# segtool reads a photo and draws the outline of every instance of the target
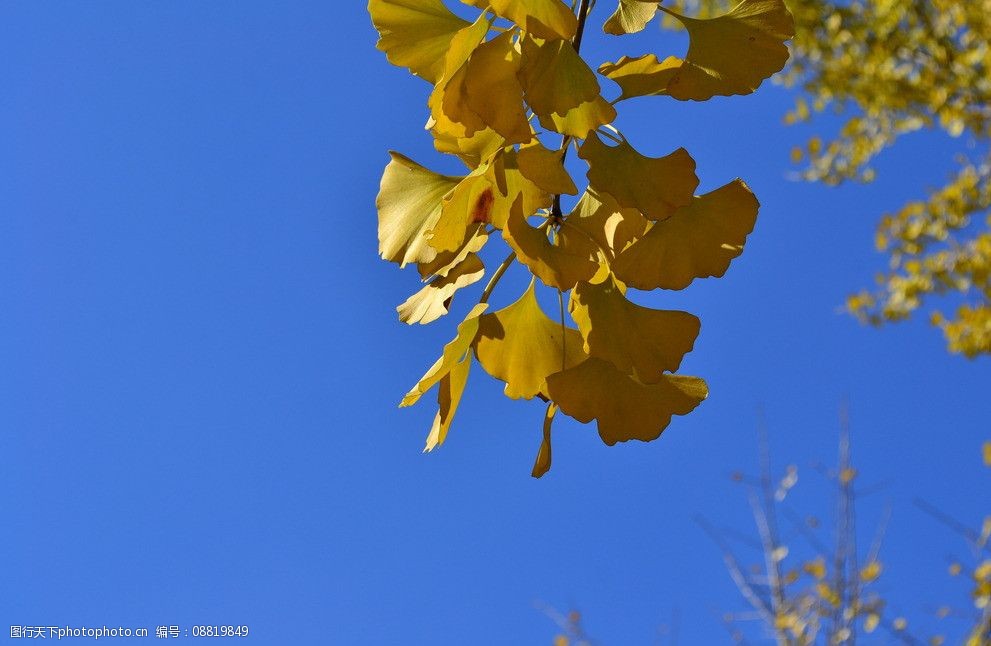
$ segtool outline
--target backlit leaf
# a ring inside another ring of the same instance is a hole
[[[598,72],[616,82],[621,88],[621,94],[618,100],[622,100],[634,97],[666,94],[668,85],[681,69],[684,61],[672,55],[661,62],[653,53],[636,58],[623,57],[615,63],[605,63],[600,66]]]
[[[469,254],[476,253],[485,245],[489,237],[483,225],[479,224],[473,229],[467,231],[463,244],[457,250],[438,253],[431,262],[418,264],[417,268],[422,279],[426,280],[432,277],[444,277],[455,267],[459,265]]]
[[[590,355],[610,362],[615,368],[645,384],[652,384],[662,380],[664,372],[675,372],[685,354],[691,351],[700,329],[700,321],[695,315],[680,311],[656,310],[639,306],[629,301],[610,273],[603,280],[594,284],[586,282],[579,283],[572,293],[569,309],[585,341],[584,349]]]
[[[743,0],[726,15],[704,20],[686,17],[664,8],[660,8],[681,21],[688,31],[690,40],[689,50],[679,71],[667,84],[667,94],[679,100],[706,100],[716,95],[748,94],[754,91],[762,81],[783,68],[789,54],[784,42],[794,36],[794,21],[782,0]]]
[[[588,238],[565,223],[560,230],[554,233],[555,243],[549,241],[547,229],[539,229],[529,226],[518,205],[511,211],[504,233],[504,237],[509,245],[516,253],[519,260],[531,270],[544,284],[563,290],[570,289],[580,281],[591,279],[599,267],[597,248]]]
[[[527,32],[541,38],[549,39],[558,38],[569,39],[574,36],[577,28],[577,18],[568,7],[559,0],[462,0],[480,9],[489,8],[501,17],[506,18],[521,27]]]
[[[433,137],[435,149],[439,152],[453,154],[459,157],[469,169],[475,169],[486,159],[490,158],[492,154],[505,146],[505,139],[491,128],[486,127],[467,137],[460,137],[443,131],[436,127],[436,122],[431,118],[427,126]]]
[[[444,70],[444,60],[454,34],[470,24],[449,11],[440,0],[369,0],[368,9],[375,27],[381,35],[376,47],[385,52],[389,61],[395,65],[407,67],[413,73],[433,83],[438,81]]]
[[[470,352],[451,367],[450,371],[441,378],[438,393],[438,400],[439,408],[427,437],[424,452],[428,452],[441,445],[445,440],[465,387],[470,369],[472,358]]]
[[[607,194],[586,190],[568,217],[567,222],[569,226],[578,228],[595,241],[599,248],[609,250],[613,257],[623,251],[626,247],[645,233],[648,223],[638,210],[620,207],[612,197]]]
[[[455,266],[443,277],[438,277],[409,298],[397,308],[400,320],[408,324],[427,324],[448,313],[451,300],[456,291],[480,280],[484,273],[484,266],[476,254],[468,254],[466,258]]]
[[[553,420],[558,409],[558,406],[552,402],[549,402],[545,414],[542,432],[542,440],[531,475],[535,478],[540,478],[550,470],[552,462],[551,431]]]
[[[682,147],[662,158],[651,158],[640,155],[626,140],[615,146],[606,146],[595,133],[591,133],[579,150],[579,156],[589,162],[588,178],[591,191],[611,195],[621,207],[636,209],[649,219],[660,220],[669,217],[679,208],[690,204],[699,181],[695,173],[695,162]]]
[[[732,260],[741,254],[747,235],[753,230],[759,205],[749,188],[739,179],[703,196],[693,198],[691,205],[678,210],[670,218],[653,224],[646,234],[617,257],[612,267],[617,276],[629,285],[644,290],[659,288],[670,289],[683,289],[696,278],[724,275]]]
[[[543,146],[539,140],[521,147],[516,155],[520,172],[528,179],[548,193],[575,195],[578,191],[569,173],[565,170],[562,160],[562,152],[552,151]]]
[[[546,316],[536,300],[535,282],[531,281],[529,288],[516,302],[501,310],[481,316],[475,349],[475,353],[483,368],[492,376],[505,382],[505,396],[514,399],[530,399],[540,394],[546,395],[545,381],[549,375],[580,363],[586,356],[582,349],[582,338],[576,329],[563,327],[560,321],[555,321]]]
[[[552,113],[548,115],[538,114],[538,119],[542,127],[566,135],[581,139],[585,138],[598,127],[612,122],[616,117],[616,112],[612,105],[599,96],[591,100],[580,104],[567,110],[564,114]]]
[[[533,135],[523,105],[523,91],[517,76],[522,59],[513,42],[511,32],[507,32],[479,46],[473,53],[467,64],[464,85],[467,107],[487,126],[503,137],[506,145],[529,142]]]
[[[428,99],[431,118],[431,128],[445,138],[466,138],[485,128],[485,123],[469,108],[465,84],[467,72],[467,64],[472,54],[483,41],[491,24],[486,14],[481,14],[475,22],[457,32],[450,42],[445,61],[443,74],[435,86]]]
[[[609,362],[596,358],[590,358],[577,366],[547,377],[547,386],[551,399],[558,404],[563,412],[583,423],[596,419],[599,435],[607,445],[634,439],[645,441],[656,439],[669,424],[672,415],[684,415],[692,411],[708,394],[707,386],[701,378],[672,375],[666,375],[656,384],[644,385],[619,371]]]
[[[475,338],[479,328],[479,318],[487,308],[487,304],[481,303],[473,308],[458,327],[456,337],[444,347],[442,355],[405,396],[399,406],[406,407],[415,404],[421,396],[444,377],[450,373],[456,364],[462,361]]]
[[[607,20],[603,26],[603,32],[618,35],[628,34],[642,31],[654,16],[657,10],[657,2],[645,2],[638,0],[620,0],[617,9]]]
[[[377,198],[379,254],[385,259],[404,266],[410,262],[425,263],[432,261],[438,253],[428,243],[428,233],[440,219],[444,196],[457,186],[461,178],[445,176],[430,171],[400,153],[390,152],[392,159],[385,169]]]

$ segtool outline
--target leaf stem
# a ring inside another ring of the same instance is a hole
[[[487,303],[490,296],[495,287],[508,268],[516,258],[516,253],[514,250],[500,265],[495,272],[484,289],[479,301],[479,303]]]

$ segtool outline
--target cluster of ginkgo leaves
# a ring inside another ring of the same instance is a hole
[[[699,102],[717,95],[748,94],[785,65],[794,21],[781,0],[746,0],[724,15],[705,20],[682,16],[656,2],[622,0],[603,26],[605,32],[618,35],[642,30],[659,10],[674,17],[686,27],[691,41],[685,57],[648,55],[600,64],[598,73],[618,85],[621,93],[611,101],[603,97],[599,78],[578,53],[593,1],[581,0],[570,7],[559,0],[461,0],[482,11],[472,20],[463,19],[438,0],[370,0],[368,8],[386,58],[432,84],[427,125],[437,151],[458,156],[468,169],[461,177],[438,174],[395,151],[386,167],[377,199],[380,256],[403,267],[414,263],[425,285],[397,308],[402,322],[429,323],[448,313],[454,294],[482,280],[486,270],[478,252],[498,233],[511,252],[497,268],[441,356],[400,403],[408,407],[437,385],[439,409],[427,438],[426,451],[444,443],[474,361],[505,385],[505,394],[513,399],[538,397],[547,402],[542,441],[532,475],[540,477],[551,465],[550,426],[558,410],[586,424],[594,419],[604,443],[656,439],[674,416],[690,413],[708,394],[702,378],[674,374],[694,343],[701,324],[691,313],[644,308],[627,299],[627,288],[681,290],[697,278],[723,275],[755,224],[759,202],[739,178],[699,197],[695,162],[684,148],[657,159],[639,153],[613,125],[619,101],[654,95]],[[510,306],[491,312],[487,300],[508,267],[518,260],[534,275],[527,290]],[[563,161],[571,145],[588,165],[588,185],[568,214],[561,209],[561,196],[579,192]],[[556,290],[562,306],[557,321],[538,305],[537,288]],[[564,321],[564,298],[575,328]]]

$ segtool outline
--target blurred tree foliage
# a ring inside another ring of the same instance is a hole
[[[904,134],[926,129],[940,130],[960,141],[957,172],[941,186],[882,217],[876,233],[876,248],[890,257],[889,271],[877,277],[877,289],[861,291],[848,299],[847,309],[863,321],[877,325],[909,318],[928,298],[937,297],[943,310],[933,310],[929,319],[945,333],[949,351],[972,357],[991,353],[991,124],[991,0],[861,0],[847,1],[793,0],[788,3],[797,23],[791,62],[778,80],[799,90],[793,110],[786,117],[786,123],[805,122],[826,111],[841,115],[843,125],[832,138],[815,137],[792,151],[793,162],[804,164],[803,178],[835,185],[848,181],[871,181],[874,177],[873,158]],[[673,8],[703,17],[724,11],[732,2],[725,0],[675,0]]]

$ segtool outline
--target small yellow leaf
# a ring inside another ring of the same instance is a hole
[[[469,169],[476,169],[484,160],[489,158],[498,150],[504,147],[505,139],[489,127],[478,131],[469,137],[460,137],[449,132],[445,132],[436,127],[436,122],[431,118],[427,127],[433,136],[434,146],[438,152],[453,154],[459,157]]]
[[[548,193],[576,195],[578,191],[569,173],[565,170],[562,160],[562,153],[545,148],[539,140],[520,147],[517,156],[519,171],[528,179]]]
[[[628,34],[642,31],[654,16],[657,10],[657,3],[651,2],[643,2],[639,0],[619,0],[619,4],[616,10],[607,20],[603,26],[603,31],[608,34],[619,35]]]
[[[377,199],[379,252],[384,259],[405,265],[411,262],[420,263],[432,262],[438,253],[428,243],[429,233],[441,217],[444,196],[457,186],[462,178],[440,175],[427,169],[399,153],[390,152],[391,160],[385,169]]]
[[[749,94],[757,88],[762,81],[783,68],[789,54],[784,42],[794,36],[794,21],[782,0],[743,0],[726,15],[706,20],[685,17],[664,8],[660,8],[681,21],[688,31],[690,40],[689,50],[679,71],[667,84],[667,93],[675,99],[703,101],[717,95]]]
[[[470,24],[449,11],[440,0],[369,0],[368,8],[372,21],[380,36],[376,47],[385,52],[389,61],[395,65],[407,67],[413,73],[434,84],[438,81],[444,69],[445,56],[455,34]]]
[[[826,568],[824,559],[820,557],[812,561],[810,561],[803,564],[803,570],[818,580],[824,579],[826,575]]]
[[[532,138],[532,131],[523,107],[523,91],[517,76],[520,68],[521,58],[512,39],[513,33],[507,32],[475,48],[466,66],[464,89],[467,107],[487,126],[503,137],[506,145],[529,142]]]
[[[587,356],[582,349],[582,338],[576,329],[566,327],[546,316],[536,300],[535,281],[531,281],[529,288],[517,301],[505,308],[481,317],[475,346],[475,354],[484,369],[492,376],[506,383],[505,395],[512,399],[529,399],[547,392],[546,380],[549,375],[580,363]]]
[[[554,642],[554,646],[569,646],[570,642],[567,636],[563,635],[556,635]]]
[[[400,320],[408,324],[427,324],[448,313],[450,304],[454,294],[457,290],[481,280],[484,274],[484,266],[476,254],[469,254],[464,260],[454,267],[443,277],[438,277],[409,298],[397,308]]]
[[[858,473],[856,469],[851,467],[847,467],[842,470],[839,474],[839,479],[842,485],[846,485],[852,482],[856,477]]]
[[[961,563],[956,562],[952,562],[948,567],[948,573],[952,576],[957,576],[961,573],[962,569]]]
[[[549,130],[581,139],[585,138],[598,127],[612,122],[616,117],[616,109],[599,95],[593,99],[582,103],[567,110],[564,114],[552,113],[548,115],[542,114],[537,115],[541,126]]]
[[[558,404],[563,412],[585,424],[596,418],[600,437],[608,445],[630,440],[650,441],[657,438],[668,425],[673,415],[685,415],[693,410],[709,395],[705,381],[697,377],[666,375],[656,384],[644,385],[618,371],[611,363],[597,358],[590,358],[577,366],[549,376],[546,380],[550,398]]]
[[[645,233],[649,222],[635,209],[621,208],[609,194],[586,191],[579,200],[567,219],[568,226],[580,229],[602,249],[609,250],[613,258]]]
[[[817,583],[815,588],[818,595],[826,602],[835,607],[840,605],[841,601],[839,596],[833,588],[824,582]]]
[[[550,470],[552,462],[551,435],[551,428],[554,417],[559,407],[552,402],[549,401],[545,414],[543,425],[543,438],[535,462],[531,475],[535,478],[540,478]]]
[[[469,228],[461,245],[457,250],[438,253],[432,261],[418,264],[417,268],[421,277],[425,282],[432,277],[444,277],[453,269],[460,264],[471,254],[476,253],[482,249],[488,240],[489,236],[483,225],[479,224],[474,229]]]
[[[874,581],[881,575],[882,567],[880,563],[876,561],[872,561],[861,569],[860,574],[861,580],[865,583],[869,583]]]
[[[864,621],[864,628],[865,632],[869,634],[873,632],[878,626],[880,622],[880,617],[877,613],[871,612],[866,617]]]
[[[615,63],[604,63],[598,69],[599,73],[616,82],[621,87],[621,94],[617,101],[635,97],[667,94],[669,82],[681,71],[684,61],[674,56],[667,57],[662,63],[653,53],[636,58],[623,57]]]
[[[516,253],[519,260],[531,270],[544,284],[563,290],[571,289],[580,281],[591,279],[599,267],[596,248],[592,242],[580,232],[574,230],[565,224],[555,234],[555,244],[549,240],[547,231],[534,228],[527,224],[518,201],[512,208],[503,235],[507,243]]]
[[[608,274],[605,279],[596,284],[580,282],[572,292],[569,309],[585,341],[584,349],[589,355],[610,362],[614,368],[644,384],[653,384],[663,380],[665,372],[673,372],[677,370],[685,354],[691,351],[700,328],[700,320],[693,315],[682,311],[656,310],[637,305],[626,298],[612,275]]]
[[[621,207],[638,209],[647,219],[662,220],[674,214],[677,209],[691,204],[694,192],[699,182],[695,172],[695,162],[683,148],[662,158],[650,158],[642,155],[625,141],[614,147],[605,145],[594,132],[590,134],[579,150],[579,156],[589,162],[588,177],[591,191],[609,194]]]
[[[991,441],[983,443],[983,460],[986,467],[991,467]]]
[[[613,266],[616,275],[633,287],[644,290],[659,289],[684,289],[695,279],[724,275],[733,259],[741,254],[747,237],[754,227],[759,207],[756,197],[740,179],[734,181],[701,197],[694,197],[691,205],[678,210],[668,219],[654,223],[645,235],[618,256]]]
[[[897,617],[892,623],[893,628],[898,631],[904,631],[907,627],[907,620],[901,617]]]
[[[467,352],[464,357],[453,365],[450,371],[441,378],[438,391],[438,400],[439,408],[427,437],[424,452],[429,452],[442,444],[446,438],[465,387],[471,364],[471,354]]]
[[[400,404],[400,408],[414,405],[423,394],[440,381],[445,376],[450,373],[456,364],[460,362],[466,354],[475,338],[479,328],[479,318],[486,309],[488,304],[480,303],[473,308],[458,327],[456,337],[444,347],[442,355],[406,395]]]
[[[508,19],[524,29],[528,33],[544,39],[562,38],[569,39],[575,35],[577,28],[577,18],[568,7],[559,0],[462,0],[465,2],[480,9],[489,8],[501,17]]]

